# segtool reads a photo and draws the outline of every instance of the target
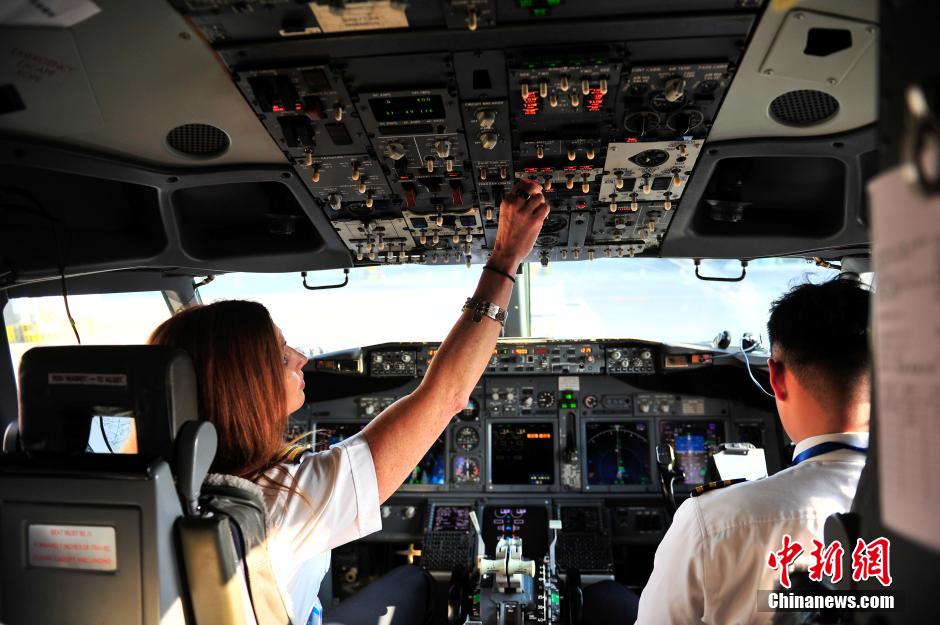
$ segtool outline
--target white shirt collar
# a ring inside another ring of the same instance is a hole
[[[793,454],[794,458],[804,451],[816,445],[826,442],[838,442],[860,447],[868,447],[869,437],[869,432],[846,432],[842,433],[833,433],[807,437],[796,444]]]

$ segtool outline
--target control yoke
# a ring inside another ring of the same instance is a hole
[[[667,514],[670,522],[677,508],[675,499],[674,488],[674,484],[677,479],[684,480],[684,471],[675,467],[675,454],[673,446],[668,443],[662,443],[656,446],[656,457],[660,482],[661,493],[663,497]]]

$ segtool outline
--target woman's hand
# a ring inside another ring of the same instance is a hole
[[[551,210],[544,198],[541,185],[531,180],[520,179],[515,184],[511,193],[502,200],[498,217],[499,225],[492,255],[487,264],[511,274],[515,273],[518,266],[531,251],[545,219]]]
[[[473,321],[471,312],[463,312],[434,357],[418,389],[388,407],[363,430],[373,456],[380,501],[384,501],[393,494],[457,413],[466,407],[468,398],[485,370],[502,327],[499,322],[489,318]],[[501,202],[498,231],[492,254],[487,264],[511,276],[532,249],[549,209],[539,184],[528,180],[519,180],[512,193]],[[514,281],[510,278],[492,271],[483,271],[474,297],[507,309]]]

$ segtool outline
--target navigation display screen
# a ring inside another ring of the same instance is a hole
[[[649,423],[644,422],[586,422],[586,450],[587,484],[592,485],[615,486],[628,485],[646,485],[651,483],[651,463],[649,433]]]
[[[361,423],[350,423],[320,422],[316,424],[314,435],[314,451],[325,451],[330,447],[354,435],[363,429],[365,424]]]
[[[554,485],[555,464],[554,459],[554,423],[503,423],[492,425],[491,455],[492,461],[491,469],[492,483],[499,485]]]
[[[703,483],[706,475],[708,454],[710,450],[714,451],[720,443],[724,442],[724,423],[720,421],[693,421],[689,422],[671,421],[662,421],[660,425],[661,441],[667,443],[672,444],[674,448],[677,468],[683,470],[685,474],[684,484],[695,485]]]
[[[438,95],[426,95],[424,96],[385,97],[369,99],[369,106],[377,122],[414,121],[441,119],[445,117],[445,109],[443,99]]]
[[[494,555],[497,541],[504,536],[523,538],[523,555],[528,558],[541,559],[548,551],[548,513],[546,508],[542,506],[522,507],[494,506],[486,506],[483,510],[481,531],[488,555]]]
[[[470,507],[464,506],[435,505],[430,525],[430,531],[466,531],[471,529],[471,524],[469,514],[471,510]]]
[[[443,485],[445,481],[445,442],[443,433],[435,442],[419,463],[412,471],[409,477],[404,482],[405,485]]]

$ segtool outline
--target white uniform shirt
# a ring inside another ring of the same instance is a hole
[[[703,623],[725,625],[769,623],[775,614],[758,611],[758,590],[774,590],[779,581],[779,572],[768,567],[769,552],[781,550],[784,533],[805,547],[797,562],[811,561],[812,538],[823,540],[823,526],[829,515],[850,510],[866,455],[852,450],[840,449],[811,458],[764,479],[734,485],[687,499],[679,508],[655,555],[653,572],[641,595],[637,623],[654,625]],[[833,441],[865,448],[868,444],[868,433],[845,433],[809,437],[796,445],[794,456],[822,442]]]
[[[282,464],[296,480],[297,492],[303,494],[307,502],[297,495],[265,488],[265,501],[271,526],[268,532],[267,544],[277,584],[293,625],[305,625],[314,607],[323,612],[318,597],[319,586],[330,566],[330,550],[381,529],[381,519],[377,480],[371,452],[365,437],[358,434],[322,452],[304,454],[299,464]],[[287,484],[283,475],[273,470],[268,472],[269,477]]]

